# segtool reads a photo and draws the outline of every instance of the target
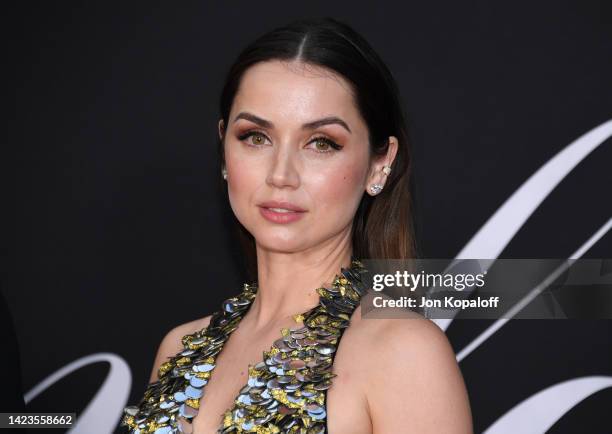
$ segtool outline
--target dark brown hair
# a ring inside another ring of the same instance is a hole
[[[405,117],[397,84],[390,71],[366,40],[348,25],[332,18],[311,18],[298,20],[262,35],[244,49],[230,68],[220,98],[220,115],[226,127],[233,101],[245,71],[251,66],[259,62],[275,60],[304,62],[326,68],[342,76],[351,84],[356,104],[368,128],[369,133],[370,155],[383,155],[387,152],[389,136],[396,136],[398,140],[398,150],[392,165],[392,170],[381,193],[373,197],[364,192],[353,223],[352,232],[353,257],[361,259],[408,259],[416,257],[416,246],[412,213],[412,196],[410,191],[411,163],[411,153]],[[256,280],[257,262],[254,238],[234,216],[240,240],[243,245],[249,279]],[[223,140],[218,141],[221,163],[225,161]]]

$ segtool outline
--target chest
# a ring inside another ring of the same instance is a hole
[[[221,426],[224,413],[233,406],[234,401],[248,381],[248,366],[256,364],[262,360],[263,352],[269,350],[270,344],[274,339],[267,336],[246,336],[236,331],[226,343],[216,359],[216,366],[207,385],[203,389],[203,395],[200,399],[200,407],[197,415],[193,420],[193,434],[210,434],[217,433],[217,429]]]
[[[263,359],[263,352],[268,350],[275,337],[269,336],[257,338],[245,336],[238,336],[227,341],[223,350],[218,356],[216,366],[200,400],[200,409],[193,421],[193,434],[215,434],[222,423],[224,413],[233,406],[234,401],[247,382],[249,365],[255,365]],[[358,362],[355,358],[355,343],[347,329],[336,350],[332,371],[336,375],[332,381],[332,386],[327,390],[326,405],[328,434],[368,434],[372,432],[363,391],[363,373]]]

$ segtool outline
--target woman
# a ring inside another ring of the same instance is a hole
[[[246,250],[258,283],[245,284],[242,292],[226,301],[219,313],[173,328],[161,342],[145,397],[137,407],[126,407],[123,423],[138,433],[192,432],[198,434],[222,432],[366,434],[427,433],[469,433],[472,429],[467,393],[452,350],[444,333],[432,322],[423,318],[408,320],[361,320],[359,301],[365,293],[359,275],[364,271],[359,258],[412,258],[415,254],[410,211],[408,142],[398,89],[390,72],[366,41],[348,26],[334,19],[301,20],[263,35],[241,53],[230,71],[221,96],[219,130],[222,171],[232,209],[246,240]]]

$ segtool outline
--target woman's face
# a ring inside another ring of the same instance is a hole
[[[259,247],[267,250],[283,252],[299,252],[335,240],[345,239],[367,184],[371,169],[369,157],[368,130],[355,105],[349,86],[342,78],[332,74],[329,70],[310,65],[271,61],[255,64],[246,71],[232,106],[225,131],[220,121],[220,135],[225,134],[225,158],[230,205],[237,218],[254,237]],[[270,209],[270,201],[288,202],[304,212],[281,213]]]

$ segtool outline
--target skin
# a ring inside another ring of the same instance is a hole
[[[352,249],[350,236],[353,219],[362,195],[372,183],[386,183],[382,165],[391,165],[397,151],[397,138],[390,135],[388,153],[376,159],[370,157],[367,126],[357,110],[349,85],[344,79],[325,69],[296,62],[271,61],[253,65],[245,74],[232,106],[227,126],[219,121],[219,135],[224,140],[229,200],[236,217],[255,237],[258,261],[258,294],[247,314],[225,344],[201,402],[201,409],[194,421],[194,434],[215,433],[221,421],[221,414],[230,407],[248,377],[248,365],[257,363],[280,335],[280,328],[297,326],[291,317],[318,304],[317,287],[330,285],[340,268],[349,266]],[[364,319],[359,306],[351,317],[351,324],[340,341],[334,363],[335,377],[327,395],[328,428],[331,434],[451,433],[471,433],[472,425],[467,392],[452,349],[444,333],[434,323],[415,314],[400,313],[403,319]],[[150,380],[157,381],[157,369],[166,359],[182,349],[181,337],[208,326],[209,316],[176,327],[167,334],[159,347]],[[300,220],[287,224],[271,223],[261,216],[258,204],[268,200],[286,200],[307,210]],[[303,124],[331,116],[341,119],[351,131],[336,122],[312,129],[302,129]],[[272,123],[265,126],[252,117],[236,119],[245,112]],[[320,137],[328,138],[343,147],[339,151],[321,141]],[[241,140],[241,136],[250,131],[258,133]]]

